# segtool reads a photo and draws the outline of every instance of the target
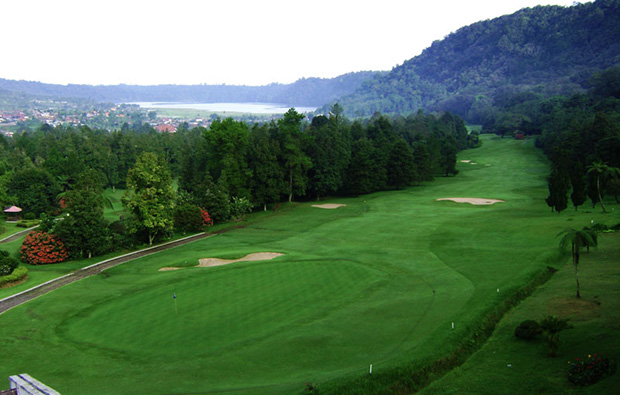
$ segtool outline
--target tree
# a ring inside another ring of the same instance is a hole
[[[388,186],[399,189],[409,186],[416,177],[416,172],[414,158],[411,148],[404,139],[400,138],[393,144],[392,148],[387,166],[387,174]]]
[[[364,138],[354,142],[352,145],[352,154],[350,163],[347,170],[346,183],[346,189],[349,194],[358,195],[369,193],[376,190],[376,185],[374,181],[377,173],[382,169],[377,169],[377,163],[373,160],[373,156],[375,149],[372,143],[368,139]]]
[[[430,154],[426,145],[423,141],[416,141],[413,145],[413,154],[414,160],[416,167],[416,180],[419,186],[422,181],[432,181],[434,177],[433,176],[433,167]]]
[[[38,216],[41,212],[48,212],[57,206],[56,201],[56,196],[60,191],[56,183],[50,174],[43,170],[32,167],[16,172],[7,187],[9,194],[18,198],[16,203],[23,209],[25,213],[31,212]]]
[[[64,198],[66,203],[66,215],[54,229],[54,233],[61,238],[73,256],[81,258],[85,256],[90,258],[94,255],[98,255],[107,252],[111,247],[111,240],[108,234],[108,225],[104,218],[103,200],[100,193],[86,186],[82,188],[67,192]]]
[[[549,196],[547,197],[546,201],[549,207],[559,213],[568,207],[568,201],[567,194],[569,189],[570,183],[568,175],[564,170],[553,165],[548,181]]]
[[[607,212],[604,203],[601,192],[601,178],[605,179],[606,178],[611,176],[616,177],[620,176],[620,169],[618,168],[608,166],[601,162],[593,162],[588,168],[587,173],[595,175],[596,179],[596,189],[599,201],[600,201],[603,212]]]
[[[345,172],[350,160],[351,153],[350,134],[348,129],[339,115],[341,110],[339,107],[334,106],[329,118],[321,115],[313,118],[309,133],[312,138],[308,148],[308,154],[312,162],[312,169],[310,170],[311,186],[318,200],[320,196],[324,196],[337,191],[344,183]]]
[[[123,202],[133,215],[135,220],[132,232],[145,231],[148,236],[149,246],[157,236],[172,229],[173,223],[174,192],[170,173],[163,159],[153,153],[145,152],[139,156],[133,168],[128,171],[127,182],[128,188],[123,197]]]
[[[265,211],[267,210],[267,204],[275,202],[279,199],[281,194],[284,190],[283,180],[284,176],[283,170],[278,163],[278,156],[280,152],[280,148],[276,140],[271,137],[269,125],[260,125],[255,124],[252,130],[251,137],[249,164],[253,174],[251,182],[253,202],[258,205],[262,205]],[[272,122],[271,127],[275,130],[275,126]]]
[[[222,121],[218,119],[213,122],[209,128],[204,134],[207,144],[208,169],[216,184],[222,177],[225,181],[223,186],[231,196],[249,196],[249,181],[251,176],[251,172],[248,168],[247,161],[247,156],[249,144],[249,131],[246,123],[241,121],[236,121],[231,118],[227,118]]]
[[[458,174],[458,171],[456,170],[457,150],[456,140],[454,137],[450,136],[441,141],[440,155],[440,170],[444,173],[446,177]]]
[[[577,291],[576,292],[576,297],[580,299],[580,288],[578,271],[578,267],[580,255],[580,250],[584,247],[588,248],[597,246],[597,240],[596,235],[592,230],[588,229],[576,230],[572,228],[567,228],[557,236],[563,236],[559,244],[561,250],[563,251],[567,250],[569,243],[571,247],[571,253],[574,266]]]
[[[282,149],[281,150],[282,159],[286,173],[288,188],[288,200],[291,202],[295,193],[301,195],[305,194],[307,183],[307,171],[312,165],[310,158],[305,153],[303,149],[304,139],[301,130],[301,122],[305,115],[297,113],[295,109],[291,108],[277,121],[278,131]]]

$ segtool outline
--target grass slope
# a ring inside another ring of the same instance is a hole
[[[324,210],[301,204],[265,217],[240,229],[128,263],[63,288],[0,316],[0,352],[8,357],[0,360],[0,376],[27,372],[65,394],[150,393],[301,393],[305,382],[319,383],[325,393],[336,383],[365,375],[371,362],[376,374],[412,360],[423,361],[447,354],[479,318],[535,274],[557,259],[555,235],[567,225],[583,226],[584,219],[600,221],[614,216],[594,212],[550,214],[545,204],[547,164],[529,141],[506,141],[487,137],[482,148],[460,154],[477,164],[461,163],[459,177],[440,179],[424,187],[332,201],[348,205],[336,210]],[[269,262],[245,262],[211,268],[186,267],[205,257],[236,258],[262,250],[286,254]],[[491,207],[435,201],[442,197],[481,197],[507,200]],[[180,271],[158,272],[163,266],[187,266]]]
[[[424,394],[468,393],[487,394],[507,393],[584,394],[615,394],[620,384],[620,374],[606,378],[589,387],[577,387],[568,382],[566,376],[569,361],[596,353],[616,361],[620,361],[620,288],[618,284],[620,253],[620,233],[600,235],[599,247],[582,256],[580,263],[580,273],[582,300],[575,298],[575,280],[572,262],[567,262],[553,278],[502,320],[493,336],[482,349],[471,357],[464,365],[448,374],[425,389]],[[549,314],[564,318],[571,318],[570,322],[574,328],[560,333],[560,354],[555,358],[547,358],[547,346],[541,339],[530,342],[520,340],[514,337],[514,329],[525,319],[537,320]]]

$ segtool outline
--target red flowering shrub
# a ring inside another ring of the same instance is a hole
[[[213,225],[213,221],[210,216],[207,210],[203,208],[200,208],[203,222],[204,227],[205,226],[211,226]]]
[[[570,366],[567,375],[570,382],[579,386],[585,386],[593,384],[602,378],[609,374],[613,374],[613,365],[608,358],[602,358],[596,354],[584,356],[584,358],[575,358],[574,362],[569,361]]]
[[[69,253],[62,242],[57,239],[55,235],[39,231],[33,231],[26,236],[20,250],[21,259],[22,261],[33,265],[37,265],[58,263],[64,261],[69,258]]]

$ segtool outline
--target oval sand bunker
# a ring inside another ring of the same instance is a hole
[[[313,205],[311,206],[314,207],[325,209],[335,209],[341,207],[346,206],[345,204],[341,204],[325,203],[327,204]]]
[[[441,199],[437,199],[437,201],[447,201],[445,200],[453,201],[459,203],[468,203],[474,205],[491,205],[495,203],[497,203],[506,202],[503,200],[496,199],[474,198],[439,198]]]
[[[259,261],[270,260],[285,254],[273,252],[261,252],[259,253],[255,253],[249,254],[242,258],[232,260],[216,258],[205,258],[199,260],[199,264],[194,267],[208,267],[219,266],[228,264],[236,262],[251,261]],[[177,267],[163,267],[158,270],[161,271],[168,271],[182,269]]]

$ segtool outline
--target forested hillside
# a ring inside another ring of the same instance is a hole
[[[482,123],[491,105],[524,91],[530,91],[547,96],[583,92],[588,80],[593,73],[620,63],[620,0],[598,0],[592,3],[578,4],[571,7],[545,6],[524,9],[513,14],[476,23],[462,28],[424,50],[422,54],[405,62],[388,73],[366,82],[355,94],[338,100],[348,115],[367,116],[375,112],[404,114],[422,108],[428,111],[447,110],[459,115],[471,122]]]
[[[278,103],[299,106],[320,106],[341,96],[352,93],[364,82],[378,73],[368,71],[364,72],[349,73],[332,79],[312,78],[303,78],[291,84],[272,84],[265,86],[201,85],[163,85],[149,86],[127,85],[96,86],[71,84],[67,85],[46,84],[38,82],[18,81],[0,79],[0,89],[12,92],[23,92],[31,95],[87,99],[99,102],[138,102],[142,101],[185,102],[255,102]]]

